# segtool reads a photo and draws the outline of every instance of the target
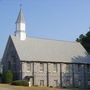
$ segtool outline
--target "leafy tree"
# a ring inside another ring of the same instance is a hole
[[[79,38],[76,39],[77,42],[82,42],[82,39],[85,37],[82,33],[79,37]]]
[[[11,83],[13,80],[13,75],[12,71],[9,70],[3,73],[3,79],[4,83]]]
[[[89,31],[84,35],[82,34],[79,36],[80,37],[76,39],[76,41],[81,43],[88,53],[90,54],[90,31]]]

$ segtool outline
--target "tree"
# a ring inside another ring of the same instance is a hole
[[[90,31],[89,31],[84,35],[82,34],[79,36],[80,37],[76,39],[76,41],[81,43],[88,53],[90,54]]]
[[[82,33],[79,37],[79,38],[76,39],[77,42],[82,42],[82,39],[85,37]]]
[[[13,75],[12,71],[9,70],[3,73],[3,79],[4,83],[11,83],[13,80]]]

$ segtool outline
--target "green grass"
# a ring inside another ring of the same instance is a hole
[[[67,88],[63,89],[52,88],[46,87],[34,87],[22,86],[17,86],[5,84],[0,84],[0,88],[4,88],[12,90],[90,90],[90,89],[75,89],[71,88],[73,89],[69,88],[71,89],[65,89]]]
[[[0,88],[6,88],[12,90],[61,90],[59,89],[54,88],[42,87],[34,87],[22,86],[17,86],[5,84],[0,84]]]

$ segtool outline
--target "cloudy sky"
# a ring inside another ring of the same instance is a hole
[[[0,0],[0,57],[2,57],[9,35],[13,35],[16,28],[16,27],[15,23],[20,9],[20,4],[22,4],[22,7],[24,14],[26,22],[26,30],[28,37],[36,37],[52,39],[59,40],[71,41],[75,41],[78,36],[83,33],[84,35],[88,30],[89,32],[90,22],[90,0]]]

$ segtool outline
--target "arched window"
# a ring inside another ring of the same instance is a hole
[[[11,63],[12,62],[8,61],[8,70],[11,70]]]

